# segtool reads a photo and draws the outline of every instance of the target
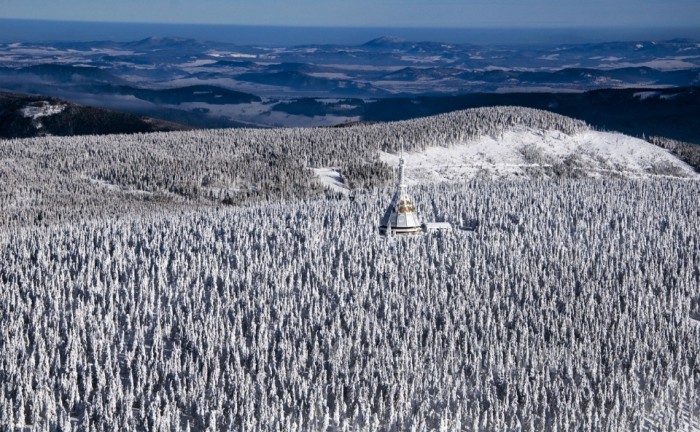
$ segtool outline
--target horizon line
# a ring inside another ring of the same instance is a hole
[[[410,30],[511,30],[516,31],[545,30],[607,30],[611,31],[646,30],[697,30],[696,26],[626,26],[582,25],[570,26],[566,25],[556,26],[522,26],[488,25],[479,25],[459,27],[453,26],[429,26],[413,25],[409,26],[347,25],[312,25],[278,24],[219,23],[203,22],[169,22],[147,21],[123,21],[101,20],[60,19],[40,18],[0,17],[0,21],[27,21],[61,23],[86,23],[140,25],[169,25],[212,26],[258,27],[312,29],[387,29]]]

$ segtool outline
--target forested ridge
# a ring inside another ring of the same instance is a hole
[[[416,122],[343,129],[252,131],[197,131],[169,134],[0,141],[0,199],[0,429],[73,430],[368,430],[372,431],[435,430],[559,430],[674,431],[700,427],[700,252],[698,180],[664,178],[538,178],[514,181],[478,180],[413,187],[410,192],[424,220],[452,222],[453,231],[388,239],[375,232],[391,192],[381,174],[364,191],[345,198],[324,191],[305,167],[328,166],[361,167],[378,168],[377,147],[395,151],[402,143],[412,149],[460,140],[483,122],[499,124],[478,133],[495,133],[523,124],[574,133],[586,126],[557,116],[508,108],[455,114]],[[180,188],[193,181],[199,192]]]
[[[558,130],[569,134],[588,129],[584,123],[544,111],[512,107],[500,107],[462,111],[416,120],[346,128],[284,129],[231,129],[124,135],[63,137],[45,137],[30,139],[0,141],[0,206],[6,210],[0,214],[0,225],[46,224],[50,222],[138,213],[150,208],[232,204],[237,205],[284,199],[308,199],[323,194],[324,190],[309,168],[335,166],[341,168],[348,183],[370,189],[386,186],[391,177],[390,168],[379,160],[378,150],[398,151],[403,143],[406,151],[423,149],[429,146],[445,146],[483,135],[497,135],[513,127]]]

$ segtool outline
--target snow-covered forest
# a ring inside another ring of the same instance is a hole
[[[479,180],[412,187],[411,194],[425,219],[452,222],[454,231],[388,240],[376,234],[376,224],[388,201],[387,174],[378,175],[374,186],[349,198],[326,193],[305,166],[380,166],[377,149],[395,149],[403,139],[410,148],[463,139],[482,123],[500,125],[478,133],[498,134],[518,123],[573,134],[586,126],[557,116],[508,108],[455,114],[423,121],[340,129],[194,132],[113,137],[55,138],[0,142],[2,210],[0,247],[0,426],[49,430],[565,430],[679,430],[700,425],[700,213],[698,180],[664,178],[541,178],[513,181]],[[253,193],[235,205],[234,185]],[[201,189],[197,195],[172,187],[189,182]],[[477,231],[459,229],[479,220]]]
[[[467,110],[418,120],[344,128],[286,129],[236,129],[106,136],[54,137],[0,141],[0,205],[4,210],[0,216],[0,226],[64,222],[82,218],[134,214],[155,208],[231,204],[236,205],[282,199],[305,199],[324,194],[324,189],[308,167],[341,167],[347,183],[372,188],[386,185],[391,176],[390,168],[380,161],[378,150],[397,151],[403,143],[407,151],[433,146],[445,146],[483,135],[498,135],[515,126],[572,133],[588,129],[582,122],[543,111],[512,107]]]

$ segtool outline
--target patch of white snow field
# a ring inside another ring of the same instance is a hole
[[[578,175],[594,177],[612,175],[635,178],[657,176],[667,176],[700,179],[699,175],[688,165],[666,150],[642,140],[618,133],[587,131],[572,135],[556,131],[545,131],[529,129],[506,131],[500,136],[483,136],[478,139],[446,147],[430,147],[423,151],[404,154],[408,183],[429,183],[466,180],[477,177],[502,178],[530,177],[533,172],[551,167],[576,171]],[[398,167],[400,154],[381,152],[380,158],[391,166]]]

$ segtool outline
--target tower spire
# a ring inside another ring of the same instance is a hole
[[[401,191],[401,195],[405,195],[405,187],[406,189],[405,180],[405,171],[404,148],[404,144],[402,139],[401,141],[401,152],[399,168],[399,187]]]
[[[404,142],[401,137],[400,142],[401,147],[399,165],[399,177],[396,191],[390,205],[386,211],[380,222],[380,232],[388,235],[399,234],[414,234],[422,231],[421,223],[416,210],[408,193],[405,178]]]

